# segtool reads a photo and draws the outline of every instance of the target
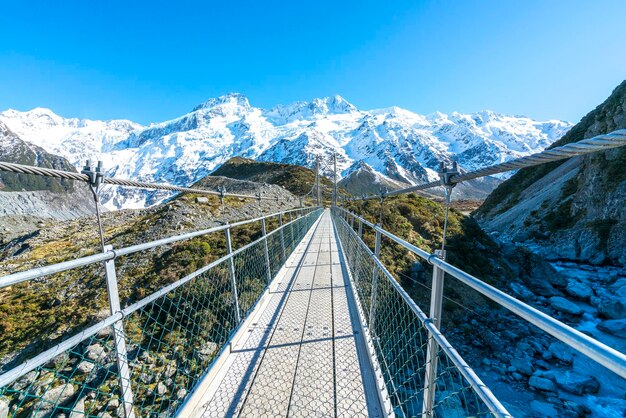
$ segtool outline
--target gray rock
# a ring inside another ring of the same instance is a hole
[[[613,320],[607,320],[600,322],[597,326],[598,329],[602,331],[622,338],[626,338],[626,319],[615,319]]]
[[[529,378],[529,384],[531,387],[542,391],[555,392],[557,391],[556,385],[553,381],[546,378],[534,375]]]
[[[555,310],[569,314],[578,316],[583,313],[582,309],[575,304],[562,297],[556,296],[549,299],[550,304]]]
[[[593,292],[591,288],[586,284],[574,281],[570,281],[566,289],[567,293],[575,298],[582,300],[589,300],[593,296]]]
[[[529,376],[533,374],[534,368],[532,363],[532,359],[529,357],[523,357],[525,358],[515,359],[511,360],[511,367],[513,367],[520,373],[524,375]]]
[[[15,382],[12,386],[13,389],[18,390],[22,390],[29,386],[35,382],[37,376],[37,372],[35,371],[31,371],[23,376]]]
[[[540,359],[535,362],[535,363],[538,368],[540,368],[544,370],[546,370],[550,369],[550,365],[545,361],[541,359]]]
[[[103,346],[97,343],[95,344],[90,345],[86,348],[85,357],[93,361],[97,361],[100,358],[104,356],[104,350]]]
[[[557,358],[561,362],[567,364],[571,364],[573,361],[573,354],[572,349],[560,342],[554,342],[549,346],[549,350],[553,357]]]
[[[176,398],[179,399],[184,399],[187,395],[187,390],[183,388],[176,390]]]
[[[552,404],[545,402],[541,402],[535,400],[531,402],[530,407],[532,412],[535,416],[546,417],[558,417],[558,414],[555,408]]]
[[[85,397],[84,397],[77,400],[70,413],[69,418],[84,418],[85,416]]]
[[[512,291],[523,299],[526,300],[533,299],[535,296],[529,289],[522,285],[514,282],[513,282],[509,284]]]
[[[601,316],[611,319],[619,319],[626,318],[626,298],[618,297],[612,298],[604,297],[599,300],[598,307],[598,311]]]
[[[159,382],[156,387],[156,393],[158,396],[162,396],[166,394],[167,392],[167,387],[163,382]]]
[[[209,203],[209,199],[206,197],[205,197],[199,196],[201,197],[196,197],[196,202],[199,203]]]
[[[559,388],[570,393],[581,396],[587,393],[592,394],[599,392],[600,385],[599,381],[593,376],[584,376],[567,370],[565,373],[559,373],[555,375],[556,379],[556,383]]]
[[[0,398],[0,418],[6,418],[8,417],[9,409],[9,400],[5,398]]]
[[[202,349],[198,351],[199,356],[203,358],[207,358],[217,351],[218,347],[217,343],[211,342],[207,342],[202,348]]]
[[[95,368],[94,363],[93,363],[86,361],[82,361],[77,367],[76,369],[78,373],[84,374],[88,374]]]
[[[63,384],[55,388],[48,390],[43,394],[42,399],[44,403],[41,408],[44,408],[44,405],[49,405],[49,410],[56,404],[60,405],[64,404],[67,400],[73,396],[75,392],[75,387],[71,384]]]
[[[153,381],[154,377],[152,374],[146,373],[145,372],[140,375],[140,381],[145,384],[149,384]]]

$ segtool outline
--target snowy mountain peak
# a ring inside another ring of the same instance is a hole
[[[315,114],[338,114],[354,112],[358,109],[342,97],[338,95],[322,98],[318,98],[314,99],[310,102],[309,107]]]
[[[287,105],[279,105],[265,112],[266,116],[275,123],[280,124],[284,124],[298,120],[310,120],[321,117],[333,115],[350,114],[358,111],[356,107],[339,95],[329,96],[331,97],[316,98],[308,102],[300,101]]]
[[[238,93],[228,93],[228,94],[220,96],[216,98],[212,98],[201,104],[195,107],[192,112],[205,109],[212,109],[219,106],[227,105],[238,106],[243,108],[247,110],[251,108],[247,97],[242,94]]]
[[[370,182],[387,185],[425,182],[436,178],[436,169],[440,161],[456,160],[462,169],[469,170],[527,155],[544,149],[568,130],[571,124],[561,121],[536,121],[529,118],[504,115],[489,111],[466,114],[461,113],[421,115],[396,107],[369,111],[359,110],[339,95],[276,106],[269,110],[252,107],[244,95],[233,93],[208,100],[190,112],[177,118],[143,127],[128,121],[93,121],[61,118],[47,109],[34,109],[30,112],[0,111],[0,120],[22,138],[51,152],[66,157],[78,168],[87,159],[102,159],[110,176],[189,186],[235,155],[258,160],[313,166],[317,155],[323,159],[323,173],[330,176],[334,152],[340,177],[354,174],[363,188]],[[155,203],[166,196],[122,189],[110,191],[107,208],[143,207]]]

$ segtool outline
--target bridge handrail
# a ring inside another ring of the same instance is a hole
[[[439,258],[435,255],[421,249],[394,235],[378,226],[371,223],[344,208],[335,207],[340,211],[370,227],[405,248],[412,252],[431,264],[436,266],[443,270],[451,276],[457,279],[503,307],[543,330],[554,337],[617,374],[626,380],[626,355],[600,342],[561,322],[473,276]]]
[[[423,325],[431,334],[442,350],[452,361],[461,374],[465,378],[492,413],[502,417],[511,417],[511,415],[490,390],[482,381],[454,348],[443,334],[435,325],[431,319],[424,313],[403,288],[380,260],[369,248],[365,248],[368,254],[405,302],[418,318]],[[351,229],[345,219],[339,218],[345,226]]]
[[[298,221],[301,218],[297,218],[238,249],[168,285],[146,297],[118,311],[113,314],[32,358],[31,358],[0,375],[0,388],[9,384],[27,373],[44,364],[79,343],[95,335],[103,329],[139,310],[154,301],[220,264],[230,259],[250,247],[260,243],[270,236]],[[43,270],[47,272],[34,277],[39,277],[71,269],[77,267],[114,259],[116,254],[119,255],[119,251],[112,250],[93,256],[86,257],[71,261],[82,261],[77,266],[47,271],[45,267],[54,267],[62,264],[66,265],[71,262],[59,263],[37,269],[28,270],[24,273]],[[233,226],[238,226],[290,212],[291,210],[271,214],[264,217],[243,221],[205,230],[205,233],[218,232]],[[304,207],[308,212],[305,216],[312,213],[321,207]],[[14,275],[3,276],[0,280],[14,276]],[[183,234],[178,237],[186,236],[190,234]]]
[[[287,214],[303,210],[311,210],[318,207],[304,207],[273,213],[268,215],[247,220],[230,223],[210,228],[178,235],[122,248],[107,251],[88,256],[14,273],[0,277],[0,289],[26,281],[52,274],[61,272],[99,262],[107,261],[118,257],[181,241],[225,230],[229,228],[240,226],[256,222],[276,216]]]

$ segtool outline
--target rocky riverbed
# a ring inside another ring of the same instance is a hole
[[[465,347],[477,371],[496,395],[516,417],[583,416],[606,417],[626,416],[626,382],[615,374],[535,328],[507,315],[493,323],[482,323],[474,321],[476,327],[483,328],[486,342],[478,340]],[[531,291],[529,287],[516,283],[510,285],[517,297],[619,351],[626,352],[626,269],[619,267],[602,267],[566,262],[552,262],[557,277],[546,278],[546,283],[552,282],[547,290]],[[474,355],[481,345],[486,345],[493,349],[492,354],[483,356],[482,361]],[[507,338],[508,332],[512,338]]]

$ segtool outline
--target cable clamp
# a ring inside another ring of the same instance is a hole
[[[457,163],[456,161],[453,161],[451,167],[448,167],[446,163],[442,161],[439,166],[439,170],[438,172],[442,185],[447,189],[451,189],[457,185],[451,181],[452,177],[460,174]]]
[[[98,161],[96,167],[92,167],[92,161],[88,160],[85,165],[81,171],[81,173],[89,177],[89,182],[92,187],[97,189],[104,181],[104,174],[103,165],[102,161]]]

